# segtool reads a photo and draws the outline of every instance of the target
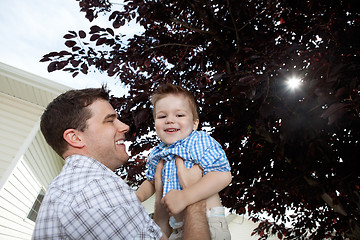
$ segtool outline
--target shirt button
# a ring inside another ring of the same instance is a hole
[[[168,179],[167,182],[170,182],[172,180]]]

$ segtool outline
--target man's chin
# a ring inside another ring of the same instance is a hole
[[[128,155],[124,156],[122,156],[121,159],[122,165],[127,163],[130,158],[130,156]]]

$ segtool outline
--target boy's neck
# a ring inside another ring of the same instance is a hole
[[[189,135],[182,139],[178,140],[171,144],[166,144],[164,141],[165,147],[168,147],[178,142],[179,141],[181,141],[187,138],[195,131],[197,130],[193,130]]]

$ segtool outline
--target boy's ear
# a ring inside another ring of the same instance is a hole
[[[63,136],[63,137],[67,143],[71,146],[75,148],[80,148],[84,147],[85,144],[82,138],[77,130],[73,129],[68,129],[64,131]]]
[[[199,119],[196,119],[194,122],[193,130],[197,130],[199,122]]]

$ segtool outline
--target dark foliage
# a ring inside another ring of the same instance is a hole
[[[314,1],[282,0],[274,1],[252,0],[241,1],[235,0],[183,0],[179,1],[163,0],[152,1],[138,0],[126,1],[121,11],[112,11],[109,1],[89,0],[77,0],[90,22],[102,12],[107,12],[114,29],[93,26],[88,33],[71,31],[64,36],[68,50],[46,54],[41,61],[50,61],[48,71],[63,70],[76,75],[81,72],[85,74],[95,68],[111,76],[115,76],[130,87],[129,95],[123,98],[113,98],[113,104],[120,112],[121,119],[132,126],[128,137],[134,142],[131,147],[133,156],[128,165],[119,170],[119,174],[128,174],[128,179],[134,184],[143,176],[144,158],[140,153],[151,148],[157,141],[156,137],[140,138],[153,129],[149,96],[160,83],[169,82],[180,84],[191,90],[197,97],[201,110],[200,119],[204,126],[213,126],[211,134],[223,145],[232,166],[233,182],[222,193],[223,204],[239,214],[248,213],[254,221],[259,220],[261,213],[268,213],[275,221],[262,221],[254,231],[262,240],[273,234],[284,239],[341,239],[345,238],[360,239],[360,173],[359,147],[360,133],[359,109],[360,103],[360,8],[357,0],[324,0]],[[145,29],[143,35],[131,37],[126,43],[122,43],[122,36],[113,32],[133,19]],[[285,79],[298,75],[302,80],[300,89],[291,90],[285,87]],[[292,227],[286,229],[284,222],[293,221]],[[292,214],[284,214],[291,208]]]

